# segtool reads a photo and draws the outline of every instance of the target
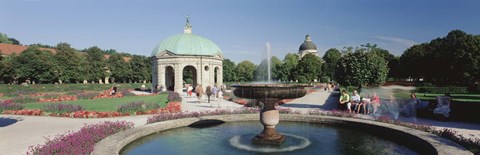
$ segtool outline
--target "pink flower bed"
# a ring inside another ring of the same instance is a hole
[[[130,122],[121,121],[113,122],[107,121],[100,123],[96,124],[86,125],[78,131],[74,132],[69,132],[59,135],[52,139],[47,138],[47,142],[44,144],[33,146],[31,146],[26,154],[29,155],[39,155],[62,154],[68,155],[83,154],[88,154],[93,151],[95,144],[101,140],[111,135],[124,130],[128,129],[133,128],[134,124]]]

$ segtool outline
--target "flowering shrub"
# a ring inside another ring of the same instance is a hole
[[[79,105],[68,104],[56,103],[55,104],[51,104],[45,105],[42,109],[42,111],[52,113],[60,114],[73,112],[83,110],[83,107]]]
[[[479,138],[475,138],[475,139],[463,137],[463,136],[457,133],[457,132],[450,129],[444,129],[442,130],[435,130],[435,132],[434,133],[442,137],[446,138],[455,142],[463,146],[469,150],[477,155],[479,155],[480,153],[480,140]]]
[[[181,102],[182,100],[182,99],[179,94],[179,93],[171,91],[168,91],[168,95],[167,98],[169,102]]]
[[[315,110],[310,110],[308,113],[311,115],[318,115],[333,116],[340,117],[355,118],[355,114],[353,113],[351,113],[340,111],[335,110],[331,111],[325,111],[317,109],[313,109]]]
[[[37,98],[36,97],[24,96],[21,96],[17,97],[13,99],[12,98],[13,102],[18,103],[33,103],[37,102]]]
[[[293,110],[289,108],[277,108],[277,110],[278,110],[280,114],[301,114],[301,112],[297,110]]]
[[[76,94],[75,94],[78,99],[83,99],[81,100],[86,99],[92,99],[98,95],[100,93],[96,92],[80,92]]]
[[[128,129],[133,128],[134,124],[130,122],[121,121],[113,122],[107,121],[96,124],[86,125],[78,131],[74,132],[69,132],[59,135],[52,139],[47,139],[46,143],[42,145],[30,146],[29,151],[25,154],[30,155],[39,155],[62,154],[88,154],[93,151],[95,143],[96,143],[105,138],[120,131]]]
[[[5,101],[0,101],[0,114],[5,110],[20,110],[24,108],[22,104],[14,103],[13,101],[7,100]]]
[[[138,101],[140,102],[134,102],[125,104],[118,106],[117,111],[123,113],[124,113],[143,112],[149,110],[155,109],[159,109],[160,107],[160,105],[153,103],[145,103],[142,101]]]

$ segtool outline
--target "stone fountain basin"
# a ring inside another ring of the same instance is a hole
[[[366,120],[325,116],[311,115],[283,114],[279,117],[283,121],[292,121],[318,123],[323,123],[339,125],[356,128],[362,127],[361,128],[385,135],[386,136],[392,136],[396,138],[400,141],[405,141],[402,144],[414,145],[416,147],[420,147],[424,151],[420,154],[437,154],[441,155],[462,154],[473,154],[460,145],[439,136],[410,128],[384,123]],[[248,121],[256,121],[260,118],[258,114],[236,114],[234,115],[223,115],[209,116],[171,120],[149,124],[122,131],[106,138],[96,144],[92,155],[119,154],[124,147],[136,140],[155,133],[163,131],[191,125],[212,122],[204,120],[211,120],[227,122]]]
[[[297,98],[305,96],[307,92],[304,87],[309,87],[309,85],[301,84],[242,84],[240,85],[232,85],[231,87],[236,88],[233,90],[233,94],[238,97],[242,98],[251,99],[263,99],[267,98],[284,99],[290,99]]]

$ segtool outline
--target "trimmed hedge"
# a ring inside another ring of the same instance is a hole
[[[448,93],[453,94],[463,94],[468,93],[468,91],[466,87],[417,87],[416,90],[416,92],[421,93],[425,93],[442,94]]]

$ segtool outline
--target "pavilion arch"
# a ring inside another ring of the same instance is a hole
[[[217,87],[219,87],[223,84],[219,81],[221,81],[223,76],[223,72],[219,66],[216,66],[214,69],[214,82]]]
[[[165,83],[164,85],[166,89],[170,91],[174,91],[175,85],[175,71],[173,67],[171,66],[166,66],[165,69]]]
[[[181,80],[185,80],[182,82],[186,84],[190,84],[194,87],[196,87],[198,84],[198,76],[196,67],[195,67],[192,65],[188,65],[183,68],[183,79]],[[187,80],[191,79],[191,83]]]

